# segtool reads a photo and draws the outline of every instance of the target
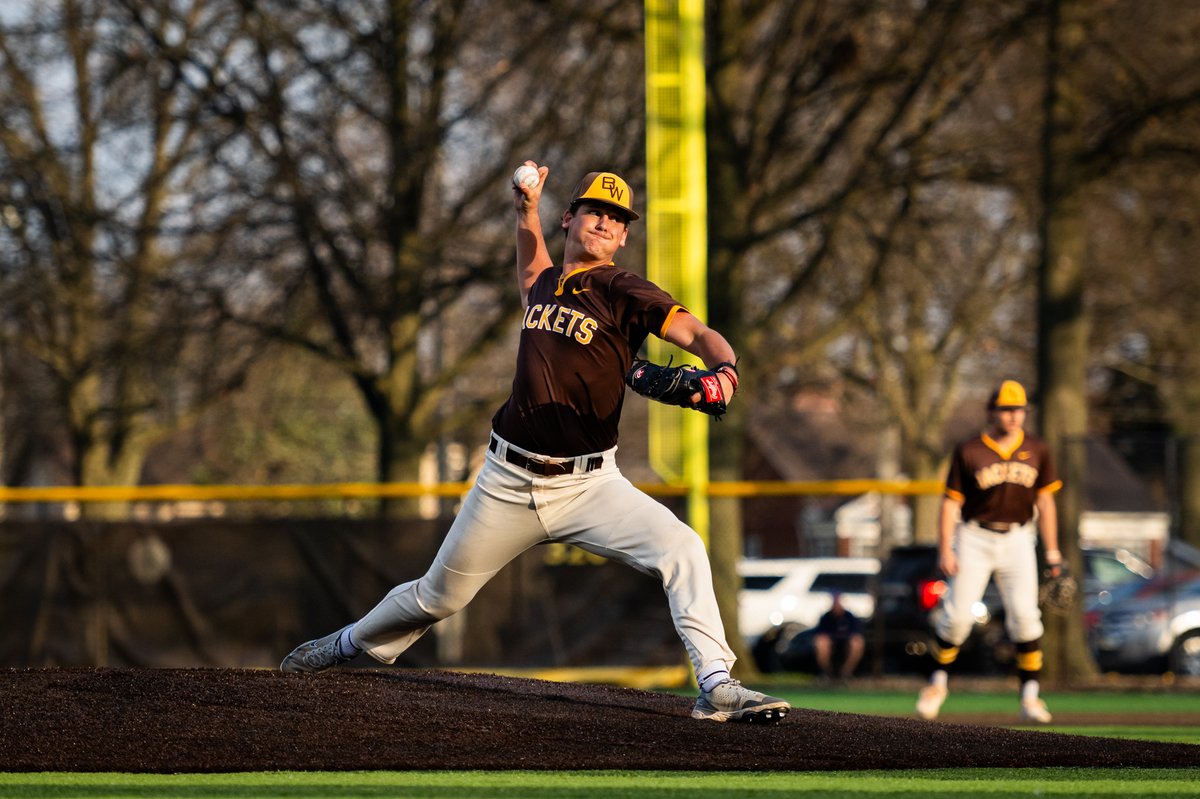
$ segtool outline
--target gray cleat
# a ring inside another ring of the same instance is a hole
[[[784,700],[744,688],[738,680],[729,679],[720,683],[708,692],[702,690],[691,712],[692,718],[723,722],[727,721],[772,724],[781,721],[790,709],[790,705]]]
[[[310,641],[299,646],[283,659],[280,667],[281,671],[287,673],[307,673],[318,672],[353,660],[355,655],[347,656],[341,654],[338,645],[338,639],[348,625],[324,637]]]

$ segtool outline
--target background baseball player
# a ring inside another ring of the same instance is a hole
[[[735,657],[727,643],[713,590],[708,556],[698,535],[659,503],[636,489],[620,472],[614,459],[626,381],[655,398],[719,415],[738,384],[734,352],[724,337],[704,324],[654,284],[614,265],[613,257],[626,242],[630,223],[638,218],[627,182],[612,172],[591,172],[579,183],[560,222],[566,237],[562,267],[551,264],[537,210],[549,168],[527,161],[539,180],[514,186],[518,288],[525,307],[512,394],[495,415],[486,462],[426,575],[396,587],[359,621],[327,636],[301,645],[282,661],[284,672],[319,671],[349,660],[361,651],[390,664],[436,622],[458,611],[509,561],[536,544],[564,541],[662,579],[673,621],[692,662],[701,691],[691,716],[718,721],[779,721],[790,707],[782,700],[749,690],[729,676]],[[657,335],[703,360],[712,370],[669,369],[634,360],[648,334]]]
[[[1051,722],[1051,716],[1039,695],[1038,675],[1043,664],[1040,643],[1043,630],[1038,602],[1038,575],[1035,526],[1040,530],[1046,563],[1054,577],[1062,573],[1062,556],[1058,549],[1056,508],[1053,494],[1061,487],[1046,443],[1024,431],[1027,407],[1026,391],[1019,382],[1006,380],[992,393],[988,406],[988,431],[957,444],[953,452],[939,519],[939,564],[949,581],[942,603],[944,612],[936,624],[929,684],[921,690],[916,707],[917,714],[924,719],[935,719],[947,695],[948,671],[974,624],[971,606],[981,598],[993,574],[1004,605],[1006,629],[1016,648],[1021,687],[1020,706],[1023,719],[1039,723]]]

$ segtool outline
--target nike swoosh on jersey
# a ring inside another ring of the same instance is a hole
[[[577,295],[591,290],[588,288],[572,288],[572,294]]]

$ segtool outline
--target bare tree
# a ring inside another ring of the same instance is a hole
[[[1174,487],[1179,514],[1177,531],[1184,540],[1200,546],[1200,345],[1200,321],[1192,309],[1200,307],[1200,272],[1192,262],[1200,226],[1200,170],[1180,168],[1186,158],[1174,158],[1159,164],[1141,162],[1120,168],[1111,180],[1089,192],[1090,202],[1086,213],[1089,236],[1089,263],[1095,266],[1091,306],[1095,321],[1092,332],[1093,363],[1111,370],[1115,378],[1149,396],[1140,407],[1116,392],[1107,392],[1121,406],[1102,409],[1110,423],[1126,428],[1164,431],[1174,436],[1176,475],[1167,475],[1166,489]],[[1170,450],[1163,451],[1164,466],[1170,469]],[[1193,123],[1189,138],[1200,136]]]
[[[1200,372],[1200,328],[1193,310],[1200,295],[1200,275],[1193,258],[1200,221],[1200,57],[1189,44],[1200,31],[1200,8],[1164,2],[1120,3],[1097,8],[1071,3],[1063,7],[1064,37],[1071,41],[1083,30],[1087,41],[1082,53],[1066,52],[1060,65],[1072,116],[1084,131],[1062,156],[1077,167],[1073,184],[1083,236],[1082,250],[1087,269],[1084,306],[1092,318],[1088,341],[1091,368],[1106,367],[1149,389],[1161,405],[1158,418],[1144,421],[1164,425],[1182,441],[1179,532],[1186,540],[1200,544]],[[1125,416],[1133,409],[1118,409]]]
[[[995,187],[930,184],[920,187],[895,231],[880,231],[881,242],[863,241],[863,261],[884,260],[878,285],[868,291],[866,304],[854,317],[860,330],[847,338],[846,353],[835,358],[840,372],[858,391],[872,397],[884,419],[898,427],[903,446],[899,456],[900,473],[922,480],[936,479],[946,454],[946,429],[963,396],[985,391],[1014,351],[1021,351],[1021,330],[1029,330],[1030,266],[1029,218],[1012,192]],[[934,540],[937,503],[916,503],[912,532],[918,540]]]
[[[1021,2],[977,3],[947,1],[903,6],[870,2],[746,3],[708,2],[709,100],[710,310],[713,324],[737,343],[748,373],[764,381],[785,362],[829,380],[850,378],[886,404],[879,419],[908,408],[901,450],[922,454],[908,465],[919,479],[931,477],[934,429],[955,397],[953,386],[968,362],[952,357],[999,335],[1008,320],[997,314],[962,316],[980,301],[963,291],[939,297],[937,308],[923,307],[951,281],[929,282],[932,266],[962,256],[965,282],[1011,291],[1014,276],[978,281],[1014,250],[1014,231],[997,228],[963,248],[964,235],[921,238],[922,229],[965,222],[971,215],[954,206],[1004,194],[1003,162],[984,145],[1002,133],[977,119],[979,96],[994,67],[1036,23],[1039,5]],[[732,537],[717,550],[723,555],[716,565],[721,600],[731,608],[738,587],[732,560],[741,553],[737,509],[730,503],[714,513],[714,531]],[[734,423],[715,428],[712,459],[715,477],[735,478],[744,434],[734,413]],[[975,118],[975,136],[956,125]]]
[[[231,313],[260,331],[321,356],[353,379],[378,430],[377,479],[409,477],[426,442],[493,408],[512,356],[494,357],[496,342],[510,343],[519,301],[513,286],[509,177],[516,165],[531,157],[553,166],[546,200],[563,204],[579,173],[600,166],[628,171],[640,163],[641,117],[629,114],[641,98],[640,14],[622,4],[443,2],[307,2],[244,3],[237,16],[245,58],[224,77],[222,96],[231,138],[215,157],[233,163],[247,152],[253,168],[243,170],[237,190],[254,202],[264,238],[279,244],[258,255],[277,289],[271,308]]]
[[[1099,292],[1090,267],[1095,261],[1087,220],[1096,193],[1124,167],[1168,163],[1194,167],[1200,150],[1195,145],[1195,117],[1200,108],[1200,59],[1192,46],[1174,47],[1171,40],[1188,41],[1200,28],[1200,15],[1171,3],[1085,3],[1072,0],[1051,0],[1045,32],[1044,123],[1042,128],[1041,243],[1039,294],[1039,379],[1044,397],[1043,430],[1063,465],[1068,484],[1060,505],[1064,553],[1078,569],[1078,521],[1083,507],[1082,488],[1086,467],[1081,438],[1088,432],[1088,371],[1093,321],[1089,299]],[[1049,628],[1048,670],[1051,676],[1077,675],[1090,670],[1079,614],[1069,614]],[[1162,329],[1140,316],[1133,326],[1145,333]],[[1174,350],[1169,339],[1157,339],[1162,351]],[[1157,305],[1154,314],[1163,315],[1172,305]]]
[[[199,192],[204,135],[210,114],[205,95],[175,63],[159,58],[130,20],[124,3],[101,0],[63,0],[11,5],[0,22],[0,200],[5,224],[0,227],[0,247],[4,260],[0,291],[13,346],[41,363],[52,384],[50,393],[70,437],[70,478],[77,484],[136,483],[149,445],[216,394],[239,381],[251,354],[248,343],[222,320],[198,267],[195,217],[216,201]],[[198,3],[191,17],[156,16],[148,28],[182,48],[202,39],[205,57],[218,64],[228,53],[221,49],[220,22]]]

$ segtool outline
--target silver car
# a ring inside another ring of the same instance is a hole
[[[1087,610],[1085,618],[1089,632],[1089,642],[1098,665],[1104,671],[1131,672],[1161,672],[1165,670],[1181,675],[1200,675],[1200,571],[1188,569],[1171,571],[1143,584],[1132,584],[1114,591],[1106,603],[1093,602]]]

